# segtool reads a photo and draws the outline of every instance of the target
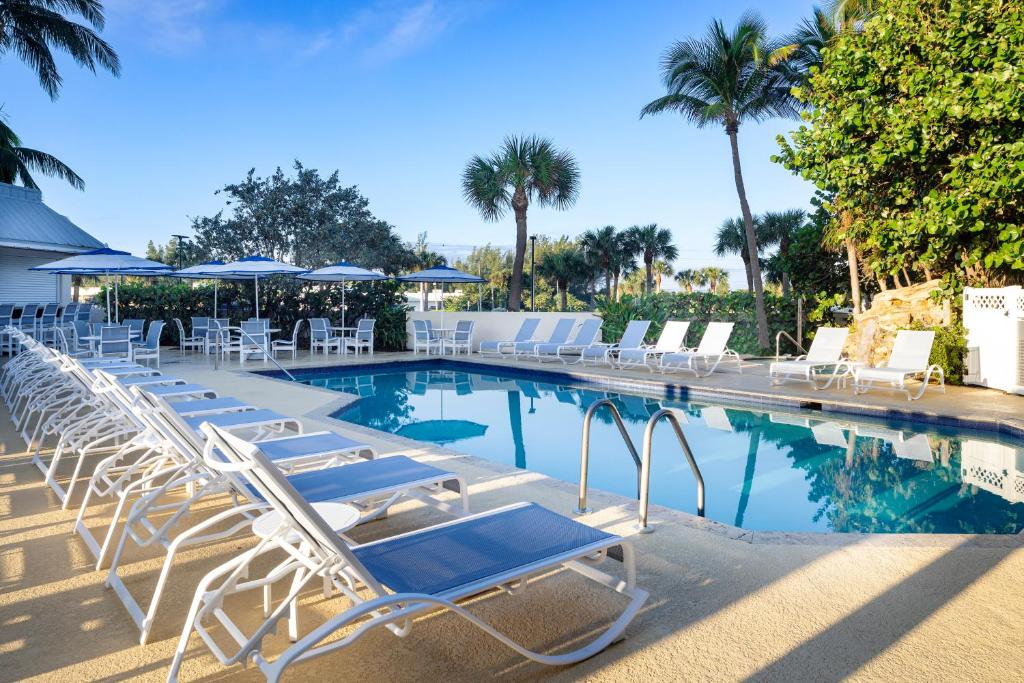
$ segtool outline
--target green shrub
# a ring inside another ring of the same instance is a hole
[[[163,339],[164,344],[178,344],[178,333],[172,319],[180,318],[188,331],[191,316],[213,316],[213,285],[159,279],[152,282],[138,281],[123,284],[119,291],[121,317],[166,321]],[[260,302],[261,316],[270,318],[282,330],[281,335],[289,335],[297,319],[325,317],[341,323],[341,284],[310,284],[299,281],[275,278],[260,282]],[[350,283],[346,296],[346,323],[352,325],[362,317],[375,318],[375,349],[383,351],[403,351],[406,343],[406,319],[407,307],[400,282],[382,281],[373,283]],[[235,324],[252,316],[254,311],[254,288],[251,282],[221,282],[218,288],[218,317],[227,317]],[[309,326],[303,324],[300,345],[308,344]],[[94,302],[102,306],[105,301],[105,291],[101,289]]]
[[[630,319],[651,320],[652,324],[647,337],[648,341],[656,340],[666,320],[685,320],[691,322],[686,343],[696,345],[710,321],[735,322],[735,327],[728,346],[741,354],[762,355],[774,350],[762,349],[758,346],[753,294],[742,291],[734,291],[724,295],[705,292],[683,293],[663,293],[637,297],[624,296],[618,303],[599,297],[598,312],[604,322],[602,333],[605,340],[618,340]],[[780,329],[795,335],[796,325],[796,299],[789,297],[782,297],[765,294],[765,304],[772,338]]]
[[[911,324],[911,329],[918,330],[931,330],[935,332],[935,338],[930,357],[929,363],[938,365],[944,370],[946,383],[956,385],[963,385],[963,376],[966,370],[966,356],[967,350],[966,331],[961,321],[957,319],[953,324],[946,326],[937,326],[931,327],[918,323]]]

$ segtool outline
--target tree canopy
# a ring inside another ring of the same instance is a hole
[[[874,16],[861,24],[859,30],[842,32],[822,52],[823,65],[796,94],[812,108],[790,142],[780,137],[782,152],[776,159],[834,197],[828,209],[850,216],[841,236],[854,238],[874,273],[884,276],[915,269],[944,276],[948,285],[991,284],[1021,279],[1024,263],[1024,139],[1021,135],[1024,101],[1024,5],[1009,0],[881,0],[873,5]]]

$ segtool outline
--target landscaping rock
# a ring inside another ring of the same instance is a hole
[[[910,328],[915,323],[927,326],[947,325],[950,321],[949,307],[932,297],[932,293],[940,288],[940,281],[936,279],[924,283],[882,292],[874,296],[869,310],[855,314],[846,346],[845,351],[851,359],[876,365],[884,362],[888,359],[897,331]]]

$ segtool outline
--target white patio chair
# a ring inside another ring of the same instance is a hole
[[[621,351],[626,350],[635,351],[641,349],[651,321],[630,321],[625,329],[619,342],[610,344],[600,343],[593,344],[581,350],[578,362],[582,364],[592,363],[596,364],[614,364],[616,355]]]
[[[332,334],[330,327],[330,321],[325,318],[309,318],[311,332],[310,337],[310,346],[311,354],[315,353],[320,348],[326,356],[332,349],[340,353],[341,347],[341,337]]]
[[[271,345],[271,349],[273,357],[277,357],[278,352],[291,352],[292,358],[295,359],[298,351],[298,340],[303,320],[299,318],[295,323],[292,334],[290,338],[278,339],[272,341]]]
[[[659,367],[662,373],[679,370],[692,372],[698,376],[702,376],[697,364],[702,362],[707,370],[705,376],[712,374],[724,360],[734,360],[739,372],[742,372],[741,360],[736,352],[726,347],[735,323],[711,322],[706,329],[698,346],[695,350],[675,353],[667,353],[662,355]]]
[[[666,353],[676,353],[683,349],[687,332],[690,324],[688,321],[667,321],[662,329],[657,342],[653,345],[645,345],[639,348],[631,349],[620,349],[617,358],[616,363],[619,368],[636,367],[645,367],[653,373],[654,368],[649,364],[652,358],[658,359]]]
[[[204,336],[195,334],[191,336],[187,335],[185,331],[184,326],[180,318],[173,319],[177,329],[179,337],[179,347],[181,354],[188,350],[199,350],[203,349],[205,345]]]
[[[847,360],[843,358],[843,349],[849,332],[848,328],[819,327],[807,354],[792,360],[772,362],[769,367],[769,375],[773,385],[789,380],[803,381],[812,383],[815,389],[827,389],[841,374],[849,372],[849,365]],[[826,383],[822,387],[817,384],[818,370],[830,366],[833,370]]]
[[[382,625],[400,637],[409,633],[416,617],[441,609],[449,610],[520,654],[544,665],[562,666],[593,657],[618,639],[649,596],[635,585],[635,559],[629,540],[597,530],[528,502],[514,505],[386,539],[351,546],[325,518],[330,506],[310,504],[273,466],[259,447],[207,426],[208,454],[215,448],[224,454],[227,462],[207,457],[209,467],[240,475],[267,500],[276,518],[272,530],[264,532],[256,546],[208,573],[198,585],[167,679],[175,682],[192,632],[197,631],[223,665],[253,661],[270,681],[277,681],[290,664],[342,649],[373,628]],[[572,634],[574,649],[551,654],[532,652],[459,604],[499,586],[513,595],[529,588],[528,579],[560,569],[570,569],[629,598],[621,615],[589,643],[579,646]],[[263,650],[265,636],[273,632],[282,618],[294,615],[295,598],[312,582],[324,582],[353,603],[302,637],[274,660]],[[232,594],[260,591],[291,575],[290,592],[275,606],[264,600],[264,621],[249,633],[230,615],[225,598]],[[605,559],[613,547],[621,548],[626,577],[622,579],[600,570],[594,564]],[[238,646],[230,652],[215,645],[205,624],[208,619],[218,621]],[[257,557],[284,549],[287,559],[255,579]],[[445,561],[425,564],[424,557],[440,553]],[[340,639],[331,637],[338,631],[346,632]]]
[[[518,360],[522,358],[536,357],[534,355],[537,346],[541,344],[552,345],[562,345],[567,343],[569,337],[576,325],[575,319],[571,318],[560,318],[556,322],[549,337],[546,341],[530,340],[521,342],[517,342],[512,345],[512,354],[514,359]]]
[[[942,368],[936,364],[928,364],[935,335],[934,331],[921,331],[899,330],[887,363],[879,367],[856,367],[853,372],[854,377],[853,388],[855,394],[864,393],[871,389],[885,388],[906,393],[908,400],[918,400],[924,393],[932,377],[936,377],[939,383],[940,390],[944,392],[944,373]],[[912,393],[906,386],[907,379],[921,377],[921,383],[916,393]]]
[[[421,350],[425,351],[428,355],[436,350],[439,354],[441,349],[441,340],[432,335],[430,329],[425,320],[413,319],[413,351],[415,356]]]
[[[478,353],[483,356],[488,355],[504,356],[515,344],[527,342],[531,341],[541,321],[539,318],[525,318],[522,323],[514,338],[510,340],[485,340],[480,342],[478,349]]]
[[[467,320],[461,320],[456,322],[456,327],[452,334],[452,338],[444,342],[445,347],[451,348],[454,355],[458,355],[461,351],[465,351],[466,355],[471,355],[472,351],[472,339],[475,322]]]
[[[560,360],[563,364],[568,362],[567,357],[574,356],[578,359],[583,350],[596,343],[601,331],[602,321],[596,318],[591,318],[583,321],[577,329],[573,339],[562,344],[544,343],[537,344],[533,350],[532,357],[539,361],[543,362],[549,359],[554,360]]]
[[[126,326],[104,326],[100,328],[100,339],[98,347],[98,356],[103,357],[108,357],[112,356],[132,360],[132,345],[130,339],[130,329]]]
[[[145,342],[140,344],[133,344],[132,355],[135,361],[155,359],[155,367],[160,368],[160,339],[165,323],[161,320],[156,320],[150,323]]]
[[[359,319],[354,335],[350,337],[342,337],[342,349],[352,349],[356,355],[365,350],[373,357],[374,333],[375,319]]]

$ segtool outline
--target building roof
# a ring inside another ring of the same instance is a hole
[[[104,244],[43,203],[41,191],[0,182],[0,246],[71,253],[89,249],[102,248]]]

